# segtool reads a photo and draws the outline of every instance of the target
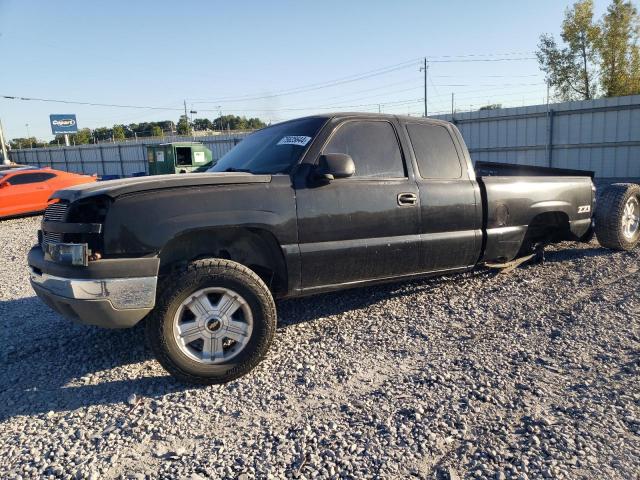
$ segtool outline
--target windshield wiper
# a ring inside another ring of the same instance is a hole
[[[252,173],[251,170],[247,169],[243,169],[239,168],[230,167],[222,171],[225,172],[237,172],[248,173]]]

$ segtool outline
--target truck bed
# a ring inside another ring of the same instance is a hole
[[[583,174],[570,176],[558,176],[559,169],[542,169],[538,167],[514,168],[509,164],[504,168],[498,166],[494,172],[501,176],[481,176],[477,178],[481,190],[484,214],[483,219],[484,243],[482,262],[511,260],[537,241],[579,240],[590,232],[595,190],[589,172],[570,172]],[[532,168],[540,175],[513,175],[519,171],[533,173]],[[486,171],[486,166],[480,165],[480,171]]]

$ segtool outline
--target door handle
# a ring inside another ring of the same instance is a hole
[[[412,193],[399,193],[397,196],[397,202],[399,206],[412,206],[417,204],[417,195]]]

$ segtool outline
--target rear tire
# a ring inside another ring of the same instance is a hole
[[[158,361],[169,373],[182,382],[196,384],[218,384],[228,382],[248,373],[262,360],[269,348],[276,329],[276,311],[273,297],[265,284],[253,271],[236,262],[220,259],[205,259],[190,263],[184,268],[171,273],[162,283],[158,291],[156,306],[146,321],[146,334],[148,342]]]
[[[613,184],[605,188],[596,205],[595,218],[595,234],[600,244],[607,248],[628,251],[636,247],[640,239],[640,186],[636,184]]]

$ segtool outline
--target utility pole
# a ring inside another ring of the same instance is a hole
[[[426,57],[425,56],[423,61],[424,63],[422,67],[420,67],[420,71],[424,71],[424,117],[428,117],[428,89],[427,85],[428,73],[428,66]]]
[[[3,160],[3,164],[5,165],[9,165],[10,163],[6,147],[4,136],[1,119],[0,122],[0,142],[2,150]]]
[[[550,87],[550,82],[548,79],[547,84],[547,93],[546,97],[547,113],[549,110],[549,105]]]
[[[187,131],[186,133],[188,134],[190,129],[189,126],[189,119],[187,111],[187,109],[186,98],[184,101],[184,112],[185,122],[187,125]]]
[[[30,147],[31,149],[33,148],[33,144],[31,138],[30,132],[29,125],[28,123],[25,124],[27,132],[27,137],[30,143]]]
[[[454,92],[452,92],[451,95],[451,114],[453,120],[453,118],[455,109],[454,111]]]

